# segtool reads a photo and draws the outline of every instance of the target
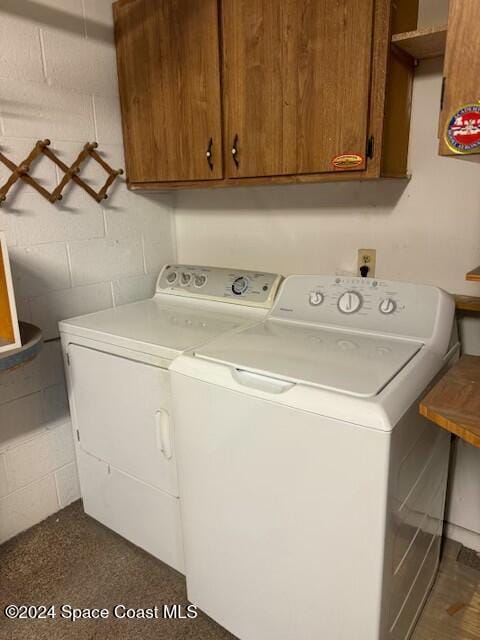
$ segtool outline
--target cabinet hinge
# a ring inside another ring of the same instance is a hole
[[[80,434],[78,428],[76,431],[77,441],[80,442]]]
[[[374,155],[374,136],[372,135],[368,138],[366,154],[368,159],[373,159]]]
[[[446,86],[446,77],[443,77],[442,80],[441,96],[440,101],[440,111],[443,111],[445,94]]]

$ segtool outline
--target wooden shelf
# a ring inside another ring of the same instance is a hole
[[[480,282],[480,267],[477,267],[477,268],[473,270],[466,274],[466,280],[471,281]]]
[[[452,367],[448,371],[426,396],[420,405],[420,414],[444,429],[456,435],[473,446],[480,448],[480,356],[469,356],[465,355]]]
[[[463,295],[455,295],[456,307],[457,311],[463,311],[480,313],[480,297],[469,296]]]
[[[417,60],[419,60],[443,56],[445,52],[447,33],[447,25],[443,26],[431,27],[421,29],[414,31],[396,34],[392,38],[392,44],[399,48]]]

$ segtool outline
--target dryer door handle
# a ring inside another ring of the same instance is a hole
[[[232,376],[236,382],[244,386],[256,389],[268,393],[281,394],[295,387],[295,383],[280,379],[275,378],[239,369],[232,369]]]
[[[172,456],[172,448],[170,426],[170,417],[168,412],[164,409],[156,411],[155,417],[156,431],[156,440],[157,446],[162,452],[164,456],[168,461]]]

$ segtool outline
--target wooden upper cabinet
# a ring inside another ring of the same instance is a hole
[[[373,24],[373,0],[222,0],[226,175],[232,177],[266,176],[328,172],[336,170],[331,161],[336,157],[355,154],[360,159],[354,169],[365,170],[365,152],[367,143]]]
[[[119,0],[114,7],[119,83],[128,183],[159,181],[188,181],[218,179],[223,177],[222,156],[218,11],[218,0]]]
[[[406,176],[413,69],[413,59],[390,48],[392,29],[415,27],[419,0],[212,0],[119,0],[114,6],[120,87],[128,183],[131,189],[153,189],[369,179]]]
[[[453,155],[467,153],[480,153],[480,80],[478,70],[478,60],[480,60],[480,0],[450,0],[444,75],[444,88],[443,105],[440,121],[440,155]],[[448,136],[447,129],[454,119],[453,125]],[[468,107],[463,116],[462,112],[463,107]]]

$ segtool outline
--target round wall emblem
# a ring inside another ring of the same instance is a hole
[[[448,120],[445,136],[446,144],[453,152],[461,154],[476,153],[480,153],[480,104],[467,104],[460,109]]]

